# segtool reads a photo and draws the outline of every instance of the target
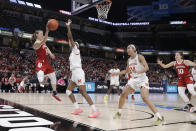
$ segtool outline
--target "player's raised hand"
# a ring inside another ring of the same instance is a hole
[[[162,62],[158,57],[157,62],[160,66],[162,63]]]
[[[71,19],[68,19],[68,21],[66,23],[67,26],[70,26],[72,22]]]

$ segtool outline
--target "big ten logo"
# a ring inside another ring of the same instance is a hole
[[[91,88],[91,84],[86,84],[86,86],[87,90],[91,90],[92,86]]]
[[[174,86],[170,86],[169,85],[168,90],[176,90],[176,87]]]
[[[91,91],[91,92],[95,91],[95,83],[91,82],[86,82],[86,89],[87,91]]]
[[[159,9],[161,10],[165,10],[169,8],[168,5],[169,4],[159,4]]]
[[[49,126],[53,124],[55,124],[54,123],[48,120],[38,117],[36,117],[33,115],[24,111],[18,110],[20,109],[15,109],[14,107],[6,105],[0,105],[0,125],[2,129],[3,127],[10,130],[8,131],[32,131],[36,130],[49,131],[54,131],[53,129],[47,128]],[[46,127],[42,127],[44,126],[46,126]],[[40,125],[41,127],[39,127]]]

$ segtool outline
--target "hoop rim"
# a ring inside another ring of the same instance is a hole
[[[96,7],[101,7],[108,6],[113,3],[112,2],[111,0],[106,0],[104,1],[109,3],[104,5],[98,4],[97,3]]]

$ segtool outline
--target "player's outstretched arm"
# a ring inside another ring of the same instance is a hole
[[[46,25],[46,31],[44,37],[44,38],[41,43],[41,44],[46,43],[46,42],[48,38],[49,30],[48,25]]]
[[[163,68],[169,68],[173,66],[174,66],[175,62],[176,61],[173,61],[167,64],[163,64],[161,60],[159,59],[157,59],[157,63]]]
[[[187,66],[196,66],[196,63],[193,62],[189,60],[186,60],[184,61]]]
[[[47,39],[48,39],[49,29],[47,25],[46,26],[46,31],[44,37],[42,41],[35,41],[35,43],[33,45],[33,49],[37,50],[38,49],[39,49],[42,44],[46,43]]]
[[[55,59],[55,55],[51,52],[49,48],[47,46],[47,52],[52,59]]]
[[[126,70],[122,70],[121,72],[112,73],[111,75],[113,76],[122,75],[128,73],[129,73],[129,64],[127,60],[127,63]]]
[[[69,18],[67,24],[66,22],[67,30],[68,30],[67,34],[69,41],[69,45],[70,43],[73,48],[75,45],[75,41],[74,43],[73,38],[70,25],[71,25],[72,22]]]

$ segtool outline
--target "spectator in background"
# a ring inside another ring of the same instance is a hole
[[[9,88],[8,83],[9,85],[9,79],[7,75],[7,74],[6,72],[1,80],[2,82],[2,90],[4,91],[5,89],[5,92],[9,92]]]
[[[57,82],[57,91],[63,93],[65,92],[65,81],[62,76]]]
[[[9,83],[9,87],[8,87],[10,91],[11,89],[11,92],[13,92],[17,91],[16,86],[16,80],[15,73],[12,73],[8,81]]]
[[[33,64],[36,58],[35,54],[36,53],[31,50],[20,50],[20,53],[13,53],[13,49],[11,48],[0,48],[0,72],[4,74],[4,72],[10,73],[14,71],[15,72],[17,77],[16,82],[19,84],[22,79],[21,73],[22,74],[25,72],[35,78],[35,65]],[[123,64],[124,66],[125,61],[120,61],[114,62],[113,60],[104,59],[100,58],[86,57],[82,57],[83,61],[82,62],[83,68],[86,75],[86,81],[100,81],[104,82],[105,76],[106,75],[109,68],[114,66],[114,63],[116,63],[119,68],[119,69],[123,69]],[[151,63],[149,66],[150,70],[146,73],[149,78],[149,82],[152,83],[160,83],[162,82],[162,78],[164,74],[167,74],[168,80],[168,84],[176,84],[177,81],[176,74],[173,69],[166,70],[162,69],[156,64]],[[68,55],[64,54],[59,54],[57,53],[55,54],[56,58],[52,63],[53,66],[57,72],[56,72],[58,76],[64,76],[69,77],[70,75],[69,66],[70,65],[66,64],[68,60]],[[125,82],[128,80],[123,76],[120,77],[120,82]],[[171,76],[171,78],[168,77]]]

